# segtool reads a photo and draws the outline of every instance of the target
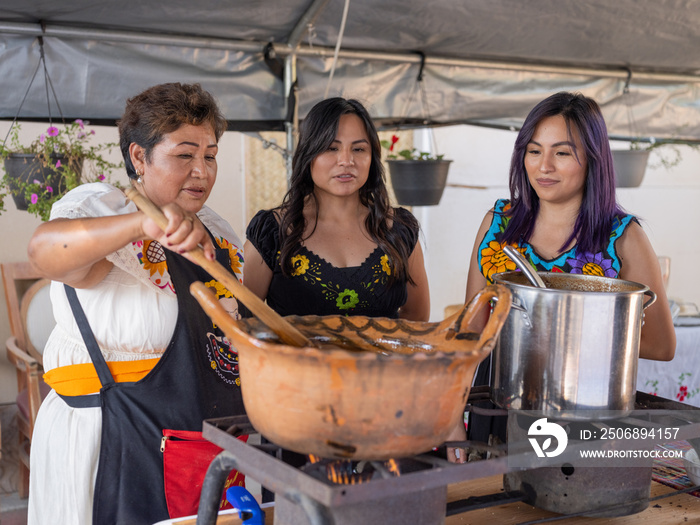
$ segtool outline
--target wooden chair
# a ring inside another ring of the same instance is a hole
[[[7,359],[16,366],[18,389],[16,401],[18,406],[17,419],[19,439],[20,475],[18,493],[21,498],[27,498],[29,487],[29,461],[31,438],[40,403],[50,390],[43,380],[42,355],[44,344],[55,323],[48,296],[48,292],[50,281],[43,279],[25,262],[19,263],[7,263],[0,265],[12,335],[6,342]]]

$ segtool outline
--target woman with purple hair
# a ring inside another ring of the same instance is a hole
[[[586,274],[624,279],[645,284],[657,295],[657,301],[645,310],[639,357],[658,360],[672,360],[675,350],[675,332],[657,257],[638,220],[622,210],[616,201],[614,171],[606,126],[598,104],[592,99],[579,94],[559,92],[543,100],[530,111],[516,139],[510,167],[510,200],[500,199],[484,218],[475,241],[468,274],[466,300],[471,300],[492,278],[495,273],[517,268],[503,252],[504,245],[511,245],[520,251],[538,271]],[[485,360],[477,373],[475,384],[487,384],[489,363]],[[470,438],[484,440],[489,436],[480,428],[470,428]],[[471,418],[470,427],[481,427],[477,418]]]

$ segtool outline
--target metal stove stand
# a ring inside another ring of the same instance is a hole
[[[428,524],[444,522],[446,511],[454,513],[457,506],[448,507],[446,500],[446,485],[504,473],[508,470],[506,457],[457,465],[428,454],[400,460],[404,474],[397,477],[374,476],[369,482],[347,485],[339,485],[305,470],[292,467],[269,454],[279,447],[272,445],[250,445],[237,439],[238,435],[256,432],[245,416],[205,420],[203,433],[205,438],[225,449],[211,465],[204,483],[197,525],[215,524],[219,498],[229,471],[235,468],[275,493],[275,525],[319,524],[350,525],[373,523],[394,524],[417,523]],[[472,508],[481,508],[489,503],[489,498],[474,498]],[[490,504],[503,504],[505,498],[500,494]],[[505,496],[512,502],[523,498],[520,494]],[[462,502],[457,512],[462,512],[465,506]]]
[[[224,450],[210,466],[203,486],[197,525],[214,525],[226,477],[231,469],[236,469],[275,493],[274,525],[357,525],[371,523],[381,523],[386,525],[411,523],[442,524],[447,516],[471,510],[518,501],[528,501],[528,496],[518,490],[447,503],[447,485],[511,472],[505,452],[505,444],[502,448],[467,442],[461,444],[468,446],[488,448],[493,452],[491,459],[456,465],[429,454],[400,459],[402,476],[382,475],[382,465],[376,465],[375,474],[369,481],[356,484],[338,484],[328,480],[321,468],[295,468],[274,457],[279,447],[272,445],[250,445],[236,438],[240,435],[257,433],[245,415],[204,421],[203,436]],[[518,463],[528,469],[541,468],[542,461],[525,442],[509,445],[510,458],[517,457]],[[637,404],[638,409],[693,410],[690,406],[653,396],[638,393]],[[677,439],[689,439],[700,435],[700,422],[690,422],[680,429]]]

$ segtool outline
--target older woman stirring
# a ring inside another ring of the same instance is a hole
[[[106,183],[80,185],[52,208],[52,220],[39,226],[29,244],[30,262],[53,282],[51,293],[57,324],[44,353],[46,380],[54,389],[41,406],[32,442],[29,523],[151,523],[168,518],[163,483],[163,459],[160,449],[164,429],[199,431],[203,419],[243,412],[235,354],[188,292],[188,285],[196,279],[216,287],[210,276],[180,255],[200,244],[209,260],[217,259],[242,279],[241,241],[225,221],[204,205],[216,180],[218,141],[227,126],[213,98],[198,85],[163,84],[149,89],[129,100],[119,125],[120,143],[128,174],[137,190],[163,209],[169,224],[163,231],[127,200],[122,191]],[[235,298],[223,298],[229,311],[237,313]],[[87,323],[80,323],[82,309]]]

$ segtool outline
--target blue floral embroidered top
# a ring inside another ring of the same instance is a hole
[[[542,258],[529,243],[520,241],[519,245],[512,244],[522,252],[538,271],[591,275],[618,278],[621,265],[615,246],[616,241],[621,237],[630,223],[638,220],[633,216],[628,214],[614,219],[613,226],[608,244],[603,251],[595,253],[580,253],[576,245],[566,252],[551,260]],[[479,262],[481,272],[486,278],[489,283],[493,282],[493,275],[501,272],[515,270],[516,266],[502,250],[505,244],[501,239],[510,219],[505,213],[510,209],[510,201],[506,199],[499,199],[495,204],[492,222],[487,232],[479,245]]]
[[[391,283],[389,279],[392,269],[387,256],[378,246],[359,267],[337,268],[303,246],[292,259],[293,271],[291,277],[283,276],[280,264],[279,224],[273,210],[261,210],[250,221],[246,231],[247,238],[256,249],[273,273],[267,296],[267,304],[281,315],[360,315],[374,317],[397,317],[399,309],[407,299],[406,281]],[[414,247],[418,241],[419,230],[414,231],[403,225],[401,221],[395,221],[393,226],[407,245]],[[402,208],[396,208],[394,212],[398,215],[411,213]]]

